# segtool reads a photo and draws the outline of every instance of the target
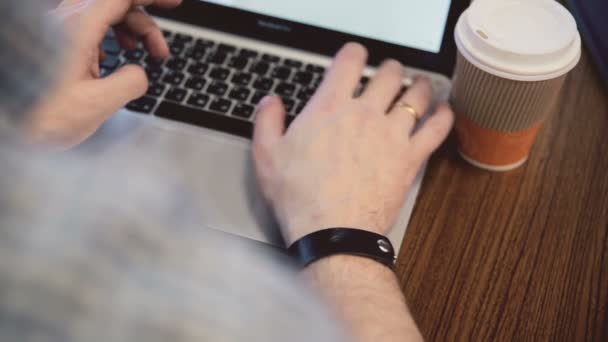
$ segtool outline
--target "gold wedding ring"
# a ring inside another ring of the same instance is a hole
[[[395,105],[394,108],[404,109],[406,111],[412,115],[417,122],[420,118],[419,114],[414,107],[409,104],[402,101],[398,101]]]

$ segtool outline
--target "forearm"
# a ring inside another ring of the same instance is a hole
[[[372,341],[376,342],[401,341],[419,341],[423,340],[409,311],[397,280],[393,272],[386,267],[372,260],[351,256],[334,256],[317,261],[306,268],[305,273],[319,290],[328,300],[342,319],[356,341]]]

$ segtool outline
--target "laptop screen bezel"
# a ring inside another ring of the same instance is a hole
[[[178,8],[171,10],[166,10],[150,8],[149,12],[153,15],[194,25],[281,45],[313,52],[331,57],[345,43],[351,41],[359,42],[369,49],[369,65],[378,66],[382,61],[388,58],[394,58],[409,66],[442,74],[451,77],[454,67],[456,55],[456,46],[453,38],[454,30],[458,17],[470,5],[468,0],[453,0],[450,7],[444,35],[439,53],[435,53],[406,47],[377,40],[295,22],[234,8],[196,0],[185,0]]]

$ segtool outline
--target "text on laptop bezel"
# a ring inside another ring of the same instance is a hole
[[[186,0],[176,9],[170,10],[150,9],[150,13],[157,16],[250,38],[266,41],[271,43],[305,50],[329,56],[333,55],[345,42],[352,41],[360,42],[369,49],[369,65],[377,65],[387,58],[394,58],[409,66],[443,74],[451,78],[454,67],[456,55],[456,48],[453,37],[454,29],[457,19],[470,3],[466,0],[453,0],[451,4],[441,48],[439,53],[433,53],[401,46],[367,38],[321,28],[224,6],[196,0]]]

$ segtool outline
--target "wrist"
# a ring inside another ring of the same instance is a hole
[[[312,233],[297,241],[287,248],[289,255],[296,259],[299,264],[304,267],[317,261],[325,258],[337,255],[355,255],[371,259],[393,270],[396,258],[394,249],[391,243],[385,236],[365,230],[341,227],[335,227],[326,229]]]
[[[335,255],[315,262],[303,269],[303,274],[315,284],[318,284],[323,293],[327,288],[334,288],[342,293],[353,291],[360,291],[364,290],[373,293],[382,293],[384,287],[390,284],[397,284],[397,279],[395,273],[391,270],[383,265],[373,260],[363,257],[351,255]]]
[[[288,220],[282,225],[285,239],[288,247],[295,242],[305,236],[328,228],[339,227],[349,227],[364,230],[383,235],[387,233],[390,227],[390,224],[383,223],[376,218],[369,215],[367,217],[360,215],[339,214],[337,215],[312,217],[304,217],[300,218],[294,217]]]
[[[391,220],[387,219],[382,213],[376,210],[345,210],[348,208],[341,208],[344,210],[327,210],[322,212],[298,211],[296,215],[291,215],[287,212],[280,221],[284,236],[287,246],[291,246],[293,243],[307,235],[329,228],[340,227],[346,227],[364,230],[383,235],[387,234],[392,224]]]
[[[360,272],[363,274],[370,275],[371,277],[375,277],[379,275],[385,275],[390,278],[395,278],[395,273],[388,268],[377,262],[368,258],[354,255],[341,254],[328,257],[311,264],[304,268],[305,271],[313,273],[319,271],[325,272],[329,271],[336,272],[345,272],[344,276],[349,274],[353,275]],[[358,275],[356,279],[361,279]]]

